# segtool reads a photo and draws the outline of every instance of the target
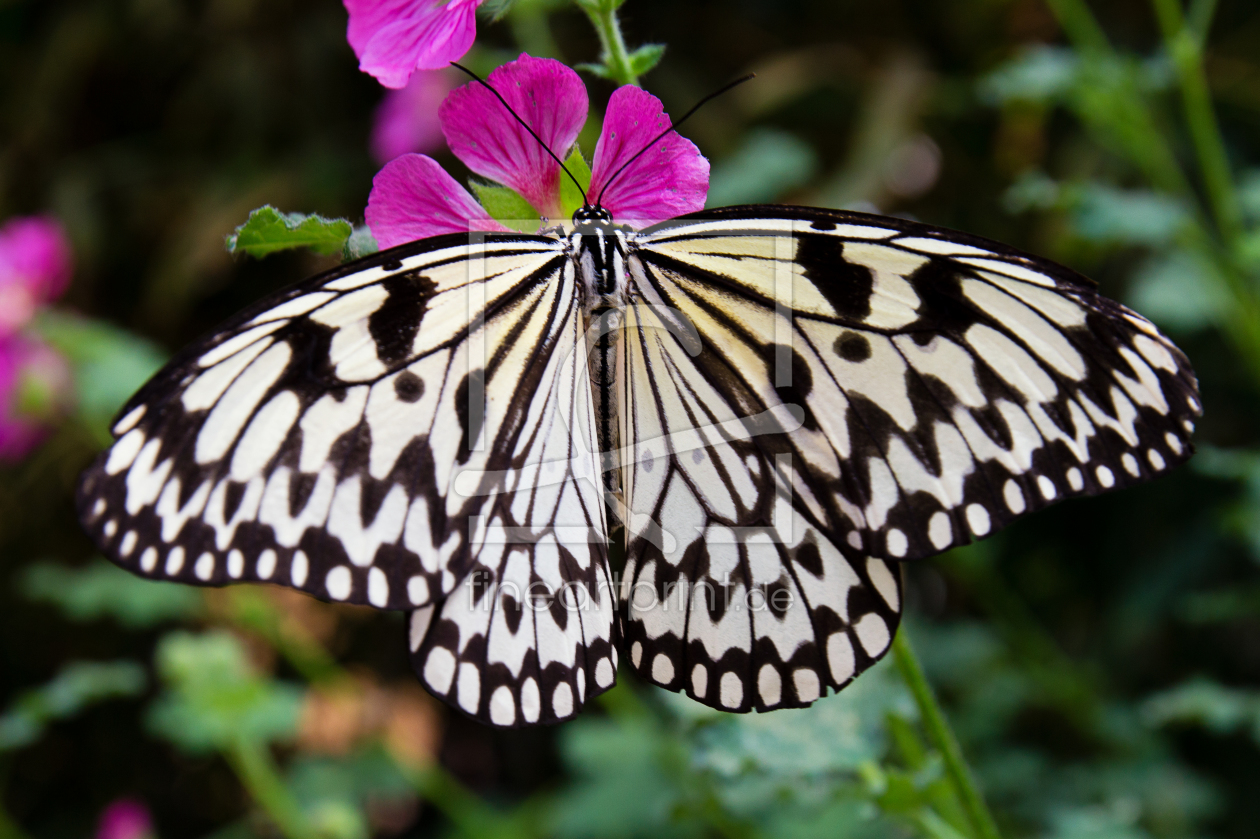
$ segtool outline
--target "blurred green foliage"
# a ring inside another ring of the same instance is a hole
[[[167,621],[196,619],[202,612],[202,597],[196,590],[176,584],[151,581],[133,575],[102,559],[98,559],[86,567],[72,569],[50,562],[34,563],[26,568],[21,583],[23,594],[31,600],[53,603],[59,607],[70,620],[89,622],[106,616],[129,628],[145,628]]]
[[[139,663],[128,661],[111,662],[73,662],[68,664],[48,683],[20,695],[0,717],[0,751],[18,748],[34,742],[51,722],[73,716],[90,704],[112,698],[132,697],[142,692],[146,683],[145,671]]]
[[[73,478],[107,439],[109,417],[169,353],[261,295],[377,246],[360,220],[374,170],[366,141],[381,89],[355,69],[340,3],[242,0],[7,0],[0,20],[0,216],[52,210],[68,225],[79,265],[64,308],[43,314],[38,331],[71,362],[77,403],[41,450],[0,474],[0,632],[6,700],[0,722],[1,832],[38,837],[83,836],[109,800],[138,795],[153,808],[160,836],[251,836],[694,837],[969,837],[977,834],[934,738],[895,667],[886,662],[809,710],[731,717],[636,683],[628,676],[578,721],[548,731],[489,731],[443,711],[413,684],[398,616],[319,604],[266,587],[206,592],[141,581],[102,563],[74,525]],[[1150,315],[1188,351],[1200,376],[1206,412],[1192,466],[1126,494],[1057,506],[981,544],[908,569],[909,630],[1004,836],[1051,839],[1255,837],[1260,827],[1260,434],[1260,12],[1247,0],[1086,3],[1081,0],[824,0],[713,2],[519,0],[486,4],[470,66],[483,73],[522,50],[601,68],[588,78],[595,112],[613,86],[600,79],[638,76],[675,113],[749,69],[759,77],[698,112],[686,131],[712,160],[711,204],[782,201],[892,212],[990,237],[1054,258],[1099,280],[1102,290]],[[610,41],[619,15],[627,48]],[[592,151],[597,113],[581,142]]]

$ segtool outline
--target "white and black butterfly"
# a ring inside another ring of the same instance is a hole
[[[898,623],[903,593],[897,564],[969,542],[1059,499],[1102,492],[1148,479],[1186,459],[1200,403],[1187,359],[1148,320],[1097,293],[1090,281],[1062,267],[975,237],[888,217],[779,206],[748,206],[683,217],[639,231],[616,226],[602,209],[580,210],[567,233],[446,235],[402,246],[340,267],[262,301],[175,358],[126,405],[113,429],[117,439],[82,478],[81,519],[107,556],[139,575],[205,585],[267,580],[326,599],[410,611],[410,646],[416,673],[431,691],[478,720],[505,727],[564,720],[613,683],[620,651],[643,678],[722,710],[743,711],[804,706],[847,683],[885,653]],[[618,586],[609,565],[609,538],[623,525],[627,561]]]

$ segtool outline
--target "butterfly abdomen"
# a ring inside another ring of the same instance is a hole
[[[598,223],[581,226],[571,239],[579,270],[587,335],[588,356],[604,490],[617,497],[621,494],[619,415],[617,392],[617,359],[626,303],[626,266],[627,244],[623,233],[609,224]]]
[[[614,308],[602,308],[592,312],[588,334],[590,335],[589,360],[599,450],[605,491],[619,496],[621,490],[620,463],[617,458],[620,447],[617,390],[617,360],[622,320],[622,311]]]

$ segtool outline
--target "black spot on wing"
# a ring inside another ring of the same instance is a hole
[[[822,578],[824,570],[821,554],[811,532],[792,557],[796,563],[815,577]]]
[[[797,350],[789,346],[780,344],[769,344],[765,352],[768,374],[783,405],[803,412],[803,421],[806,428],[814,430],[818,427],[817,423],[807,405],[807,399],[813,389],[813,376],[809,365]]]
[[[369,330],[375,342],[379,358],[387,365],[410,357],[415,338],[424,314],[425,302],[432,294],[435,287],[429,278],[417,272],[394,274],[384,279],[381,284],[388,294],[387,299],[368,319]]]
[[[457,454],[457,461],[462,464],[467,462],[471,449],[478,437],[485,417],[485,369],[477,369],[465,376],[458,385],[455,395],[455,408],[461,428],[462,435]]]
[[[805,277],[812,281],[820,293],[840,316],[860,321],[870,314],[870,301],[873,290],[873,277],[869,268],[846,261],[843,257],[844,239],[833,235],[803,234],[798,236],[796,260],[801,267]]]
[[[958,264],[942,259],[931,259],[907,278],[921,300],[918,310],[922,315],[921,320],[907,329],[913,330],[917,327],[930,329],[934,333],[944,333],[956,336],[962,334],[968,328],[983,319],[973,306],[965,300],[961,288],[961,278]]]
[[[872,353],[869,339],[863,334],[852,331],[844,331],[834,342],[833,350],[838,356],[849,362],[860,362],[868,360]]]
[[[411,371],[405,370],[394,379],[394,387],[396,396],[402,401],[408,403],[414,403],[421,399],[425,391],[425,385],[422,379]]]

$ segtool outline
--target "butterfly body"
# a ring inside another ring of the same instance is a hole
[[[643,678],[727,711],[800,707],[845,684],[887,651],[902,608],[899,563],[967,543],[1052,502],[1143,482],[1185,459],[1199,403],[1190,364],[1156,328],[1067,269],[983,239],[902,220],[809,208],[737,206],[630,231],[594,208],[565,232],[461,234],[422,240],[338,268],[263,301],[171,361],[119,414],[114,445],[85,474],[79,497],[82,522],[108,556],[137,574],[206,585],[252,580],[286,584],[326,599],[410,610],[410,650],[420,681],[457,709],[497,726],[566,720],[614,681],[619,649]],[[608,565],[608,540],[618,520],[624,526],[626,567],[618,580]]]

